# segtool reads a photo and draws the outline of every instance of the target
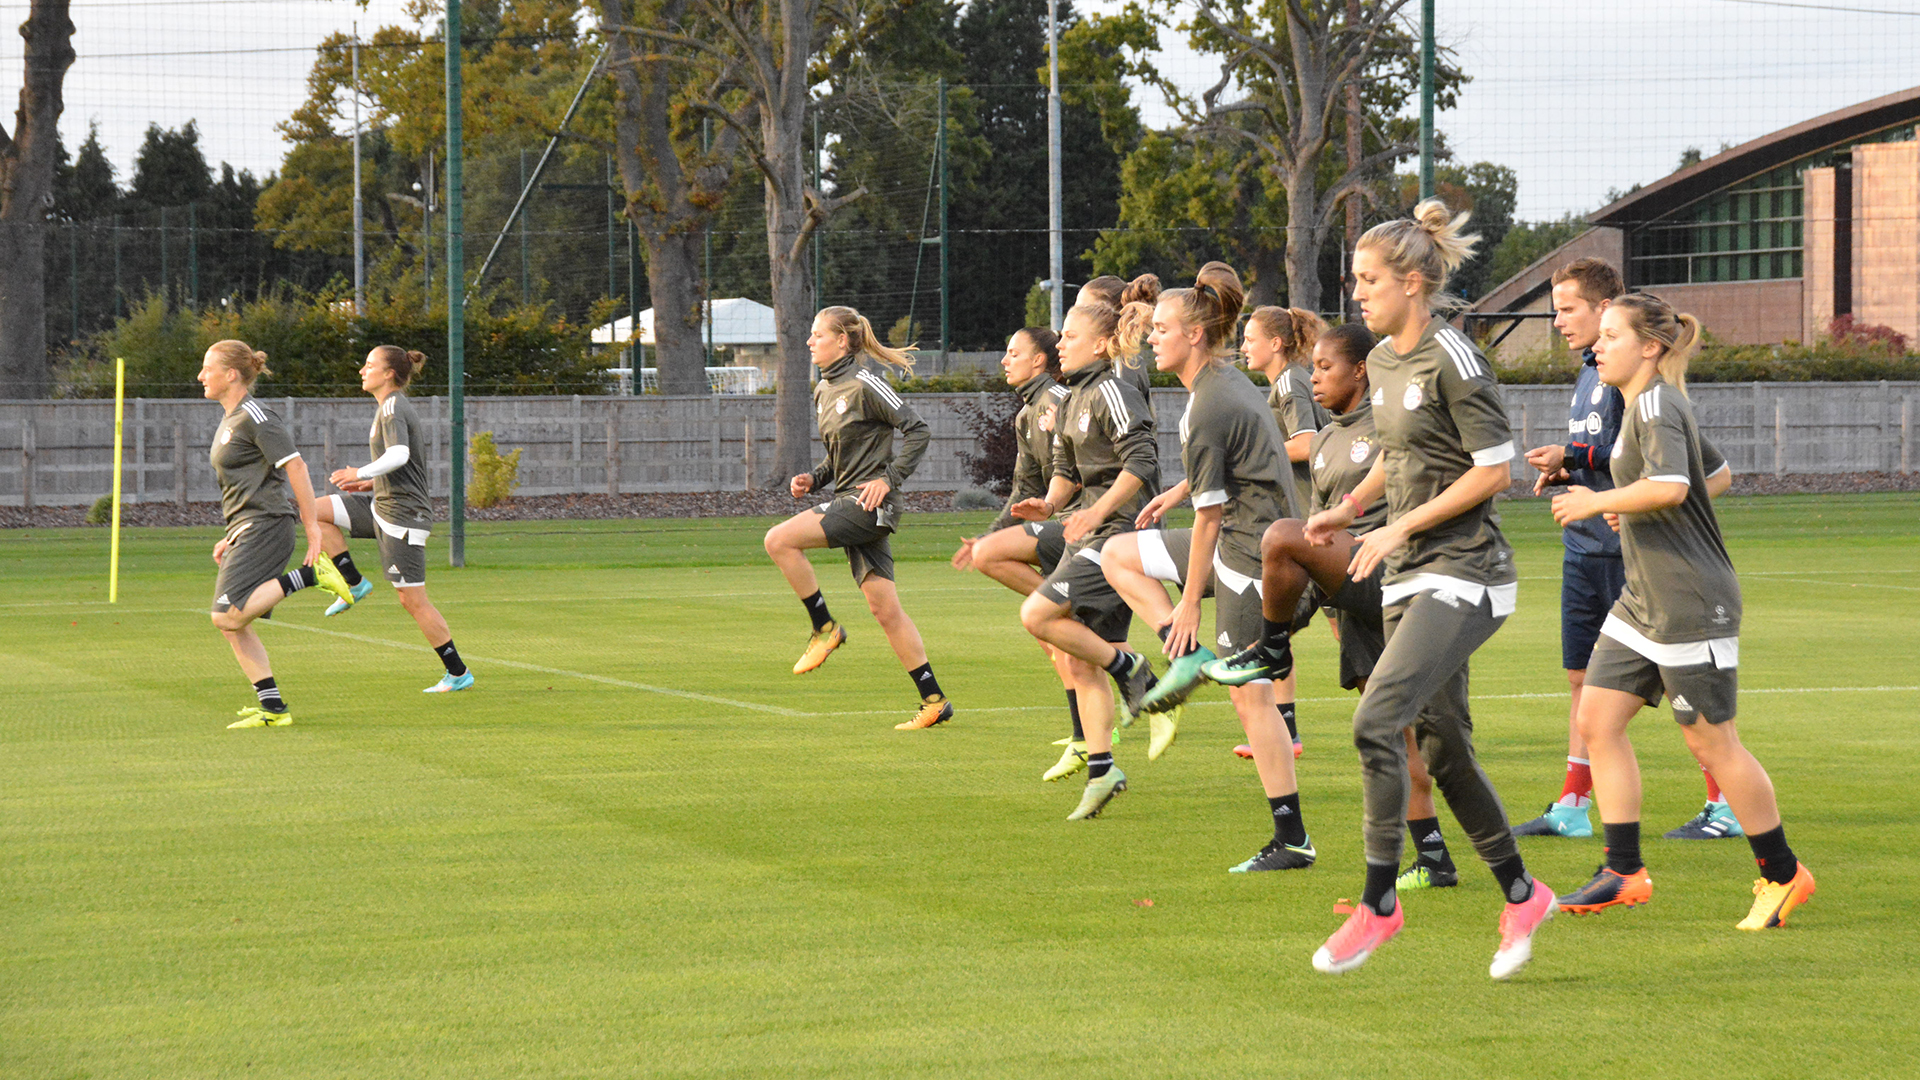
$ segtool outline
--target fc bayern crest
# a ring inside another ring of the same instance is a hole
[[[848,398],[842,398],[836,402],[836,411],[840,414],[844,415],[848,411],[850,402]]]
[[[1372,451],[1370,443],[1363,439],[1354,442],[1350,448],[1350,459],[1357,464],[1366,462]]]
[[[1404,409],[1411,411],[1418,409],[1424,401],[1422,390],[1418,383],[1409,383],[1403,396],[1402,404]]]
[[[1090,411],[1083,411],[1078,418],[1078,428],[1083,434],[1088,432],[1090,427]]]
[[[226,429],[221,432],[219,440],[220,444],[226,444],[230,442],[232,438],[232,429]]]

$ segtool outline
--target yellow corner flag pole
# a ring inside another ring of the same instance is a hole
[[[124,358],[116,358],[116,392],[115,396],[110,565],[109,603],[117,603],[118,572],[120,537],[123,448],[124,382]]]

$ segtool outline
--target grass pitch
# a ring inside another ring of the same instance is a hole
[[[1003,588],[945,566],[954,538],[986,515],[914,516],[896,542],[902,591],[959,717],[932,732],[895,732],[914,695],[833,553],[817,559],[828,598],[853,640],[815,675],[787,674],[807,632],[803,612],[758,549],[765,521],[634,521],[474,526],[466,570],[448,570],[436,537],[430,585],[480,683],[469,694],[421,696],[440,669],[383,584],[361,608],[329,621],[320,594],[295,596],[262,631],[298,723],[284,730],[225,731],[251,692],[207,618],[214,530],[138,530],[125,535],[120,604],[106,606],[104,530],[0,533],[0,1077],[1291,1076],[1913,1076],[1918,1053],[1914,792],[1920,676],[1913,495],[1728,500],[1721,515],[1745,589],[1741,731],[1775,778],[1793,844],[1819,877],[1819,893],[1782,932],[1738,933],[1754,871],[1745,842],[1661,842],[1703,799],[1698,774],[1665,712],[1638,721],[1654,905],[1550,923],[1530,968],[1508,985],[1487,979],[1501,901],[1448,816],[1463,887],[1406,896],[1407,929],[1357,973],[1329,979],[1307,963],[1361,884],[1358,775],[1325,631],[1308,630],[1300,647],[1304,810],[1321,862],[1304,873],[1227,875],[1269,832],[1265,806],[1223,693],[1203,690],[1175,747],[1151,764],[1138,728],[1117,749],[1134,786],[1093,823],[1065,823],[1081,783],[1041,784],[1065,727],[1063,700]],[[1557,638],[1559,543],[1542,502],[1507,510],[1523,576],[1519,611],[1474,661],[1479,751],[1518,820],[1559,792],[1566,720]],[[1601,859],[1599,841],[1527,840],[1522,848],[1540,879],[1566,891]]]

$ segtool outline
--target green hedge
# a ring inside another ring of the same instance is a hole
[[[1719,344],[1710,340],[1689,365],[1687,379],[1691,383],[1907,381],[1920,381],[1920,354],[1896,354],[1857,345],[1823,342],[1812,345],[1790,342],[1776,346]],[[1572,384],[1581,362],[1562,348],[1495,360],[1497,378],[1505,384]]]
[[[129,397],[198,397],[202,391],[195,380],[206,348],[217,340],[237,338],[268,354],[269,375],[258,387],[265,396],[339,397],[359,394],[358,369],[371,346],[385,343],[425,352],[429,362],[413,380],[411,392],[422,397],[447,392],[446,316],[424,311],[415,303],[373,303],[364,319],[352,315],[351,301],[329,293],[306,295],[282,290],[251,301],[197,309],[170,305],[159,295],[151,296],[129,315],[57,360],[58,394],[65,397],[104,397],[113,395],[113,357],[126,358]],[[473,395],[598,394],[609,392],[610,378],[601,361],[589,356],[589,327],[550,317],[544,306],[469,311],[465,328],[465,389]]]

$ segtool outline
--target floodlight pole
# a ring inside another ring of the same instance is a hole
[[[1432,197],[1435,191],[1434,168],[1435,48],[1435,0],[1422,0],[1420,92],[1421,100],[1420,127],[1420,196],[1423,200]]]
[[[366,313],[365,278],[364,213],[362,192],[361,127],[359,91],[359,45],[356,22],[353,33],[351,92],[353,99],[353,177],[354,281],[354,303],[356,317],[364,317]]]
[[[461,0],[445,0],[445,79],[447,150],[446,177],[448,315],[447,334],[448,389],[450,405],[450,566],[464,567],[466,435],[464,405],[464,321],[465,291],[463,259],[463,191],[461,45]]]
[[[1049,192],[1049,267],[1050,317],[1052,330],[1060,330],[1063,318],[1064,270],[1063,245],[1063,198],[1061,108],[1059,85],[1057,0],[1048,0],[1048,51],[1049,55],[1048,112]]]

